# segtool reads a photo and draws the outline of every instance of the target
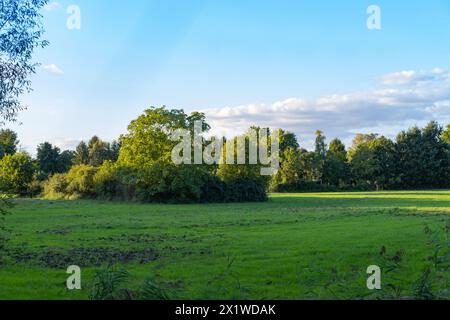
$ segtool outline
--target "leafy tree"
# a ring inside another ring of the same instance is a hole
[[[290,148],[291,149],[296,150],[300,147],[296,136],[294,133],[287,131],[281,130],[280,133],[280,152],[282,153],[286,150]]]
[[[49,179],[44,182],[43,187],[43,194],[44,198],[51,200],[57,200],[66,198],[68,196],[67,191],[68,183],[67,179],[66,174],[55,174],[51,176],[50,175]]]
[[[60,172],[59,157],[60,159],[60,148],[54,147],[49,142],[44,142],[37,147],[37,160],[39,167],[40,171],[46,174],[52,174]]]
[[[300,161],[300,157],[299,144],[295,135],[295,134],[281,130],[280,135],[280,168],[276,174],[272,178],[270,189],[275,192],[278,191],[280,186],[286,189],[295,188],[301,181],[303,173]]]
[[[323,170],[324,182],[330,185],[339,186],[348,182],[350,173],[349,168],[347,161],[347,152],[344,145],[341,140],[335,139],[330,142],[329,148],[327,152]]]
[[[80,165],[85,164],[86,166],[89,162],[89,149],[85,142],[83,141],[81,141],[76,148],[76,149],[73,160],[73,164],[76,165]]]
[[[51,175],[57,173],[63,173],[67,172],[70,168],[72,164],[74,156],[74,152],[67,150],[60,152],[60,149],[47,142],[44,142],[38,146],[36,159],[38,164],[40,174],[46,176]]]
[[[115,162],[118,160],[120,151],[120,147],[121,147],[119,142],[115,140],[111,143],[110,148],[110,160],[114,162]]]
[[[337,138],[334,138],[330,143],[327,154],[331,154],[341,159],[342,161],[346,161],[347,159],[347,152],[345,146],[341,140]]]
[[[0,223],[4,223],[3,222],[4,218],[3,216],[7,214],[7,209],[9,209],[12,205],[7,196],[8,195],[2,194],[0,192]],[[5,250],[4,249],[6,245],[6,243],[8,239],[5,230],[4,225],[0,224],[0,266],[2,263],[3,255]]]
[[[351,161],[354,155],[358,150],[359,147],[368,143],[378,138],[378,134],[372,134],[374,133],[368,134],[364,134],[358,133],[353,140],[351,148],[349,149],[348,156],[348,160]]]
[[[107,160],[111,160],[111,154],[110,147],[109,143],[103,141],[98,138],[99,137],[94,136],[89,142],[89,165],[97,167],[103,164],[103,162]]]
[[[260,183],[264,186],[267,182],[267,177],[261,176],[261,172],[262,164],[249,164],[249,149],[250,138],[248,134],[245,134],[241,137],[236,137],[229,140],[224,146],[221,160],[217,171],[217,175],[220,179],[226,183],[230,183],[243,180],[250,181],[254,181]],[[238,138],[244,139],[246,146],[245,163],[241,164],[237,164],[237,142]],[[228,164],[226,160],[227,148],[232,147],[234,148],[234,164]]]
[[[351,147],[348,153],[349,160],[352,179],[356,184],[370,184],[373,180],[375,172],[375,161],[373,151],[370,146],[370,143],[376,139],[378,135],[376,134],[358,134],[355,138]]]
[[[66,150],[61,153],[60,154],[58,158],[58,171],[56,172],[63,173],[68,172],[70,169],[73,163],[75,156],[75,152],[70,150]]]
[[[398,169],[398,175],[401,182],[400,186],[406,188],[415,188],[448,187],[449,183],[448,169],[450,162],[448,145],[441,139],[444,130],[435,122],[430,122],[426,127],[422,129],[414,127],[406,131],[401,132],[397,137],[396,142],[396,153],[398,157],[398,162],[400,165]]]
[[[383,189],[396,183],[396,172],[397,160],[395,152],[395,144],[390,140],[383,136],[369,142],[369,147],[371,151],[372,163],[373,167],[372,172],[371,183],[375,186],[377,190]]]
[[[441,138],[443,141],[450,145],[450,124],[449,124],[444,132],[442,133]]]
[[[17,151],[18,146],[19,142],[17,136],[17,135],[14,131],[7,129],[4,129],[0,130],[0,159],[2,158],[6,155],[12,155],[16,153]]]
[[[315,146],[315,150],[314,155],[312,161],[312,175],[313,181],[316,181],[322,183],[323,181],[324,168],[326,157],[326,149],[327,147],[325,142],[326,138],[323,134],[323,132],[317,129],[316,133]]]
[[[67,186],[66,191],[67,195],[71,198],[87,197],[89,198],[94,196],[95,192],[94,177],[97,171],[97,168],[87,165],[78,165],[72,167],[66,175]]]
[[[300,161],[300,154],[299,150],[289,147],[280,154],[282,159],[280,169],[275,176],[276,181],[277,179],[277,184],[280,184],[289,186],[293,186],[297,185],[301,182],[302,176],[302,169]]]
[[[397,160],[395,154],[395,144],[384,136],[380,137],[374,133],[369,135],[357,135],[351,151],[351,159],[350,164],[354,181],[358,184],[366,184],[374,187],[378,190],[394,185],[396,181],[396,168]]]
[[[303,176],[302,177],[304,181],[314,182],[316,181],[316,177],[314,169],[315,153],[301,148],[299,151],[300,157],[299,162],[300,160],[300,166],[302,169]]]
[[[22,105],[19,101],[19,97],[22,93],[31,91],[31,83],[28,77],[35,72],[36,65],[31,62],[33,52],[36,47],[45,47],[48,43],[45,41],[40,40],[43,32],[39,11],[47,2],[47,0],[1,0],[0,15],[0,125],[6,121],[12,121],[16,119],[16,115],[19,110],[24,109]],[[17,140],[17,136],[6,131],[2,130],[0,133],[0,164],[5,167],[0,173],[0,215],[4,214],[9,205],[6,195],[2,194],[3,190],[1,184],[6,183],[1,181],[10,174],[16,179],[14,170],[10,170],[11,168],[7,162],[18,160],[21,156],[12,155],[16,152]],[[9,181],[8,184],[20,183],[16,187],[22,188],[20,180]],[[0,239],[0,255],[4,246],[4,239]],[[21,178],[26,181],[27,176]],[[12,160],[11,161],[11,157],[16,157]]]
[[[131,122],[128,128],[128,134],[122,136],[120,140],[121,146],[118,162],[122,165],[140,168],[148,168],[157,163],[161,163],[172,164],[171,153],[177,142],[171,140],[170,135],[178,129],[182,129],[193,130],[194,121],[203,121],[205,131],[209,130],[209,126],[205,122],[205,118],[204,114],[198,113],[193,113],[189,116],[182,110],[169,110],[165,107],[156,108],[152,107],[149,109],[145,110],[143,115]]]
[[[22,153],[17,153],[13,155],[7,155],[0,160],[0,193],[13,194],[25,195],[27,192],[28,185],[32,180],[34,169],[31,157],[29,155]]]
[[[31,90],[30,75],[35,72],[36,64],[31,62],[33,52],[36,47],[44,47],[49,43],[41,39],[43,32],[40,10],[47,2],[47,0],[2,0],[0,8],[0,115],[0,119],[11,120],[15,120],[17,112],[23,108],[22,104],[18,101],[20,95]]]
[[[99,167],[93,179],[94,184],[96,193],[99,197],[112,200],[118,198],[127,198],[123,191],[124,187],[122,183],[118,168],[114,162],[107,160]]]

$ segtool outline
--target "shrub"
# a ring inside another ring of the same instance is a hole
[[[44,182],[40,179],[39,178],[37,174],[35,173],[33,176],[32,180],[28,185],[27,192],[28,196],[32,198],[35,197],[39,196],[42,192],[43,190]]]
[[[22,195],[26,195],[27,191],[28,184],[31,182],[33,174],[33,166],[31,158],[28,154],[20,153],[16,153],[18,154],[4,156],[0,161],[0,190],[6,193]]]
[[[130,274],[125,270],[117,270],[112,267],[113,266],[109,266],[105,269],[96,271],[94,277],[94,285],[89,296],[89,300],[129,300],[129,296],[126,289],[122,289],[121,287],[128,278]]]
[[[202,187],[207,180],[207,172],[200,166],[189,166],[185,165],[179,166],[158,163],[145,170],[140,171],[138,175],[136,187],[136,196],[138,200],[149,202],[178,202],[182,203],[191,202],[199,202],[202,198]]]
[[[202,202],[224,202],[225,200],[226,188],[226,184],[218,178],[214,176],[210,176],[202,187]]]
[[[65,174],[54,174],[54,175],[50,177],[47,181],[44,182],[43,187],[43,194],[44,198],[52,200],[61,199],[65,198],[67,196],[67,192],[68,182]]]
[[[318,182],[307,181],[303,181],[297,184],[278,184],[274,183],[270,185],[269,191],[276,193],[299,193],[306,192],[304,193],[313,192],[356,192],[373,191],[376,189],[372,186],[367,184],[353,185],[347,185],[337,186],[333,185],[321,184]]]
[[[239,181],[229,182],[226,186],[226,192],[224,196],[224,202],[252,202],[267,201],[268,199],[264,184],[258,181],[244,180],[237,180]]]
[[[72,167],[66,175],[68,185],[66,189],[67,196],[71,198],[86,197],[93,197],[95,194],[94,177],[97,171],[97,168],[87,165],[78,165]]]
[[[120,184],[120,178],[118,177],[116,167],[112,161],[105,161],[98,169],[93,178],[93,180],[95,191],[98,197],[111,200],[118,197],[118,188]]]
[[[4,219],[3,216],[7,214],[7,209],[9,209],[12,205],[9,200],[8,196],[4,194],[0,194],[0,266],[1,266],[3,258],[4,251],[8,238],[6,234],[4,225],[3,224]]]

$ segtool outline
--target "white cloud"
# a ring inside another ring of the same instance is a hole
[[[60,69],[57,65],[53,64],[48,64],[50,65],[45,65],[43,68],[49,73],[53,75],[59,76],[64,74],[63,70]]]
[[[382,83],[386,85],[412,85],[410,84],[419,85],[424,84],[438,80],[446,80],[450,79],[450,74],[444,70],[440,68],[435,68],[429,71],[414,71],[414,70],[398,72],[386,75],[382,77]]]
[[[245,132],[248,127],[255,125],[265,127],[286,129],[297,134],[302,145],[310,148],[315,130],[320,129],[324,131],[329,138],[340,137],[349,143],[355,132],[367,132],[371,130],[381,134],[391,135],[394,128],[405,129],[415,123],[421,124],[425,121],[436,120],[442,123],[450,123],[450,73],[441,69],[434,69],[427,72],[405,71],[383,76],[382,87],[371,90],[340,95],[331,95],[309,100],[298,98],[291,98],[275,102],[271,104],[254,104],[203,110],[207,116],[207,120],[214,130],[212,134],[230,136]]]
[[[54,1],[53,1],[51,2],[50,2],[45,5],[44,6],[44,10],[49,12],[57,9],[61,6],[60,5],[58,2]]]
[[[76,146],[83,140],[79,139],[73,139],[63,138],[59,137],[61,138],[52,138],[47,140],[52,142],[51,143],[58,147],[62,150],[75,150]]]

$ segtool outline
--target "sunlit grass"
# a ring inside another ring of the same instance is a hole
[[[87,299],[92,281],[93,271],[100,267],[92,265],[92,259],[107,252],[135,254],[129,260],[125,259],[119,265],[131,272],[128,288],[138,289],[149,275],[156,277],[179,298],[247,298],[258,299],[269,298],[280,299],[335,298],[323,286],[333,278],[336,271],[348,284],[347,297],[358,298],[368,293],[365,286],[367,266],[378,263],[380,247],[385,246],[389,252],[405,250],[404,266],[399,275],[402,286],[407,290],[420,274],[429,254],[423,229],[425,224],[436,230],[441,229],[450,216],[450,191],[403,191],[399,192],[350,193],[272,194],[268,203],[185,205],[174,205],[115,203],[95,201],[63,201],[17,200],[13,214],[7,217],[7,225],[12,231],[9,247],[12,253],[0,271],[0,299]],[[82,291],[69,292],[65,288],[65,262],[82,266]],[[139,260],[147,257],[150,249],[157,253],[156,257],[143,262]],[[83,251],[80,255],[70,256],[75,248]],[[226,268],[231,259],[231,268]]]

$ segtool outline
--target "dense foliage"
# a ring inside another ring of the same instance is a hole
[[[24,108],[18,99],[23,93],[31,91],[30,75],[35,72],[36,65],[31,60],[35,47],[44,47],[49,43],[41,39],[43,32],[40,10],[48,1],[44,0],[0,0],[0,122],[0,127],[7,121],[14,121],[18,111]],[[5,191],[22,193],[24,185],[28,183],[30,166],[29,159],[26,155],[16,155],[18,142],[16,134],[10,130],[0,130],[0,217],[5,214],[9,204]],[[2,234],[3,227],[0,223],[0,255],[1,255],[5,240]]]
[[[43,184],[43,195],[48,198],[92,198],[142,201],[147,202],[222,202],[261,201],[267,200],[266,189],[267,179],[262,179],[259,173],[259,166],[244,165],[228,166],[215,164],[209,165],[177,165],[172,162],[172,151],[178,142],[171,139],[171,134],[181,128],[193,133],[194,121],[202,121],[204,131],[209,130],[209,125],[205,123],[205,118],[203,114],[195,112],[189,115],[182,110],[169,110],[163,107],[149,109],[137,119],[131,122],[126,135],[121,136],[120,142],[107,143],[94,136],[89,143],[81,142],[76,149],[72,159],[73,165],[66,174],[58,174],[58,170],[53,170],[54,174]],[[45,172],[51,173],[50,169]],[[56,155],[52,158],[57,159]]]
[[[47,2],[47,0],[0,0],[0,15],[0,119],[14,120],[17,112],[24,107],[18,99],[20,95],[31,90],[29,76],[35,72],[36,65],[31,61],[33,52],[36,47],[43,47],[47,45],[47,41],[41,39],[43,32],[40,10]]]
[[[376,134],[358,134],[355,138],[351,147],[348,151],[339,139],[333,139],[327,149],[323,133],[318,130],[315,150],[311,152],[305,150],[292,147],[282,150],[281,170],[272,178],[271,191],[326,191],[351,190],[415,189],[450,188],[450,143],[449,139],[450,125],[446,131],[436,122],[430,122],[424,129],[414,127],[399,133],[394,141]]]
[[[38,146],[36,160],[26,154],[17,152],[17,136],[13,131],[5,130],[0,132],[0,148],[4,155],[0,159],[0,189],[11,194],[35,196],[41,194],[46,198],[57,199],[100,198],[98,199],[152,202],[233,202],[268,200],[266,192],[334,191],[400,189],[450,188],[450,126],[445,129],[435,122],[431,122],[424,128],[413,127],[398,134],[395,140],[374,134],[357,134],[348,151],[341,140],[333,139],[329,144],[321,131],[316,132],[315,148],[312,152],[301,148],[295,134],[285,131],[280,131],[280,169],[271,177],[261,175],[262,164],[249,164],[250,135],[255,132],[260,137],[260,128],[254,127],[242,136],[224,140],[223,152],[212,156],[218,159],[211,164],[174,164],[171,155],[178,141],[172,139],[172,134],[180,129],[185,129],[194,137],[194,121],[201,121],[204,133],[210,129],[203,114],[195,112],[189,115],[182,110],[170,110],[163,107],[149,109],[129,124],[128,133],[120,137],[119,142],[108,143],[95,136],[87,142],[81,142],[74,151],[62,151],[46,142]],[[245,164],[225,165],[228,148],[234,148],[236,161],[239,141],[246,145]],[[212,141],[203,136],[205,148]],[[191,139],[192,157],[195,139]],[[270,146],[270,135],[266,142]]]

